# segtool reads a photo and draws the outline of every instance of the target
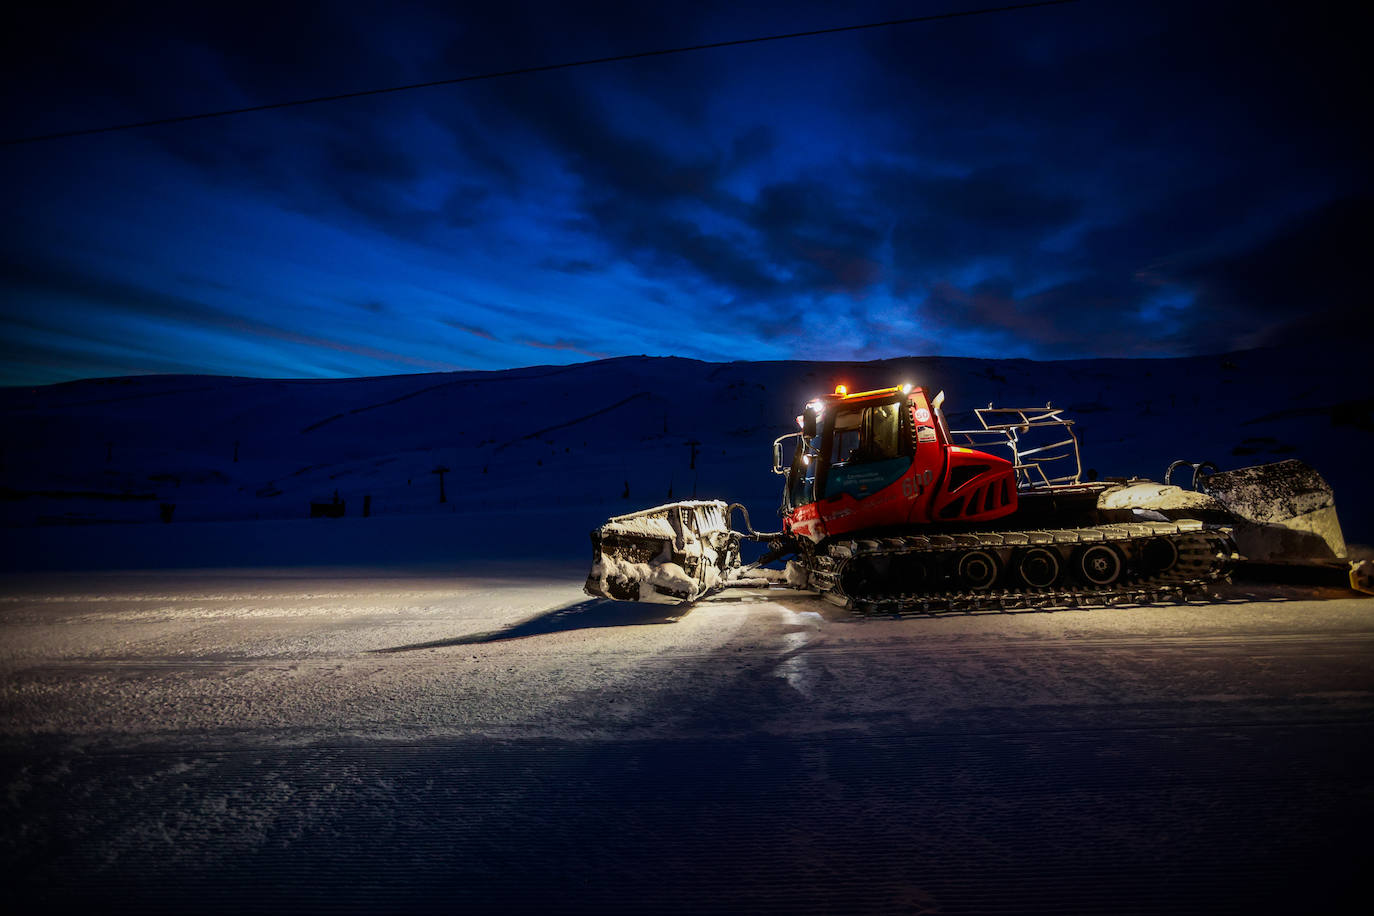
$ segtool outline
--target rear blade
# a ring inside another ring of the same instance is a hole
[[[729,529],[728,505],[721,501],[683,501],[612,518],[590,534],[595,557],[584,589],[589,595],[617,600],[678,603],[691,602],[722,586],[740,568],[739,534]]]
[[[1215,473],[1205,478],[1205,492],[1217,500],[1234,519],[1234,534],[1241,551],[1250,562],[1270,564],[1326,564],[1346,560],[1347,550],[1335,508],[1333,490],[1320,474],[1304,462],[1290,459],[1278,462]]]

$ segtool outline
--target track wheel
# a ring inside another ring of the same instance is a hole
[[[1106,544],[1093,544],[1083,548],[1077,555],[1076,569],[1084,582],[1099,587],[1106,587],[1115,583],[1121,576],[1124,566],[1122,558],[1116,549]]]
[[[998,577],[998,567],[996,559],[988,550],[973,550],[960,557],[957,568],[957,575],[960,585],[971,590],[980,591],[990,589]]]
[[[845,593],[855,599],[871,597],[887,593],[891,587],[890,558],[885,556],[859,556],[849,561],[842,576],[842,583]]]
[[[1179,557],[1177,545],[1170,538],[1153,538],[1146,542],[1140,550],[1140,563],[1142,568],[1146,573],[1151,575],[1164,573],[1170,570],[1177,564]]]
[[[1034,547],[1021,552],[1015,561],[1016,578],[1025,586],[1036,589],[1049,587],[1059,578],[1062,568],[1058,553],[1042,547]]]

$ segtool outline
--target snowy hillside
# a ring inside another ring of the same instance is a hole
[[[774,528],[780,480],[770,473],[771,440],[793,430],[802,402],[843,382],[852,390],[910,382],[945,391],[952,425],[971,426],[973,406],[1064,405],[1078,424],[1085,466],[1104,476],[1160,476],[1172,459],[1210,460],[1223,469],[1289,457],[1307,459],[1331,481],[1349,540],[1374,541],[1366,473],[1374,432],[1374,386],[1368,372],[1348,373],[1326,350],[1261,350],[1186,359],[1049,362],[916,358],[856,364],[787,362],[719,364],[672,358],[623,358],[565,367],[316,381],[293,381],[191,376],[146,376],[0,390],[6,442],[0,457],[0,506],[8,568],[295,562],[440,562],[450,549],[477,550],[491,557],[545,555],[571,560],[586,552],[586,531],[610,515],[692,495],[745,502],[759,528]],[[312,504],[333,504],[337,494],[343,519],[311,518]],[[464,531],[461,547],[443,538]]]

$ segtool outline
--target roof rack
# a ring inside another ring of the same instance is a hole
[[[1032,489],[1060,485],[1075,485],[1081,483],[1082,469],[1077,437],[1073,429],[1074,421],[1063,417],[1063,408],[1054,408],[1048,401],[1044,407],[996,407],[991,404],[974,410],[982,429],[950,430],[951,441],[961,435],[970,446],[1003,445],[1011,451],[1019,487]]]

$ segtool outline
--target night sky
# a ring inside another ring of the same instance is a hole
[[[1370,207],[1368,57],[1359,28],[1322,3],[1084,2],[712,50],[0,148],[6,175],[0,290],[4,384],[34,384],[97,376],[182,372],[277,377],[333,377],[557,364],[642,353],[716,360],[866,359],[911,355],[1053,358],[1187,355],[1319,339],[1370,338],[1367,276]],[[977,1],[626,4],[501,2],[474,4],[133,4],[35,4],[9,16],[4,37],[5,139],[642,51],[976,8]]]

